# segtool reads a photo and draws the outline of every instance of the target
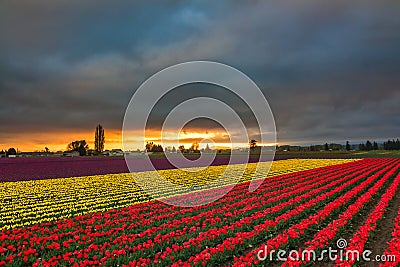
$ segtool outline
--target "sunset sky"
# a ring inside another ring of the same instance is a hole
[[[295,1],[131,1],[73,1],[69,0],[49,1],[29,1],[18,0],[0,2],[0,150],[14,147],[24,151],[43,150],[45,146],[53,151],[65,149],[68,142],[85,138],[93,149],[94,129],[99,122],[104,126],[106,133],[106,148],[121,148],[121,129],[125,110],[131,97],[140,84],[152,75],[166,67],[186,61],[201,60],[218,61],[232,66],[246,73],[260,88],[269,102],[276,121],[278,143],[301,144],[371,140],[383,140],[400,136],[400,1],[323,1],[317,0]],[[180,88],[158,104],[152,115],[153,120],[149,125],[149,139],[157,140],[159,123],[173,106],[190,97],[208,95],[225,101],[233,105],[244,118],[247,114],[239,100],[222,89],[204,85],[193,85]],[[179,142],[186,144],[209,137],[221,145],[229,141],[222,127],[204,120],[198,120],[187,127]],[[168,129],[170,137],[178,134],[178,129]],[[255,127],[250,120],[247,125],[250,131]],[[170,144],[178,141],[171,137]]]

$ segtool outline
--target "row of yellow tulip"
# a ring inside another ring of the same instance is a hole
[[[202,190],[251,180],[256,169],[257,177],[268,177],[320,167],[348,162],[354,160],[336,159],[294,159],[271,162],[258,163],[212,166],[206,168],[190,169],[178,169],[132,173],[100,175],[69,178],[0,183],[0,228],[11,228],[24,226],[94,212],[104,211],[114,208],[119,208],[146,201],[152,200],[138,184],[143,182],[146,186],[150,186],[159,197],[163,198],[181,194],[196,190]],[[170,182],[160,184],[156,178],[161,176]]]

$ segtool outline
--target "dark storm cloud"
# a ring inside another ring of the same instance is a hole
[[[92,129],[94,124],[101,121],[107,128],[120,129],[126,105],[137,87],[147,78],[164,67],[189,60],[215,60],[234,66],[249,75],[260,87],[269,101],[275,116],[280,141],[309,143],[315,141],[373,138],[380,139],[399,136],[399,124],[400,48],[400,3],[396,1],[315,1],[276,1],[247,3],[218,1],[176,1],[167,3],[119,1],[113,3],[106,1],[3,1],[0,5],[0,124],[2,134],[18,131],[41,131],[45,129]],[[160,117],[168,108],[167,101],[158,107]],[[193,86],[182,99],[198,94]],[[232,96],[225,96],[235,103]]]

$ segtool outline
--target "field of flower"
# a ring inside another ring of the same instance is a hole
[[[146,172],[100,175],[70,178],[66,179],[62,178],[58,179],[38,180],[0,183],[0,228],[19,227],[69,217],[95,212],[124,207],[137,203],[149,201],[149,196],[135,183],[135,179],[145,179],[152,181],[157,172],[153,171]],[[187,172],[183,169],[159,170],[159,174],[176,184],[183,184],[187,186],[186,191],[176,192],[164,188],[162,197],[169,197],[191,191],[193,186],[197,186],[199,190],[209,188],[213,181],[225,170],[227,166],[211,166],[198,172]],[[268,175],[271,176],[351,161],[352,160],[288,160],[274,162]],[[243,181],[248,181],[257,163],[250,163],[242,177]],[[213,187],[229,184],[229,180],[220,180]],[[262,165],[270,166],[270,163],[258,163]],[[240,163],[232,166],[242,167]],[[163,189],[156,185],[154,189]]]
[[[267,245],[269,249],[295,250],[300,253],[306,249],[321,250],[329,246],[335,247],[337,238],[347,238],[348,243],[347,250],[368,248],[373,245],[374,237],[381,235],[380,229],[388,211],[395,207],[395,198],[400,192],[400,159],[324,160],[306,160],[281,160],[273,163],[268,177],[256,191],[248,192],[249,180],[256,164],[249,164],[241,181],[233,190],[217,201],[202,206],[186,208],[171,206],[151,199],[136,185],[131,174],[101,175],[71,178],[0,183],[0,199],[1,203],[0,216],[0,265],[15,266],[196,266],[301,266],[311,264],[307,260],[303,261],[293,259],[285,261],[267,258],[261,262],[257,254]],[[209,188],[224,170],[225,166],[212,166],[190,176],[182,170],[166,170],[158,172],[174,183],[186,184],[188,189],[194,186],[199,190],[184,196],[194,199],[212,198],[227,182],[219,181],[214,188]],[[397,255],[396,262],[386,262],[383,266],[399,266],[399,259],[400,209],[397,218],[392,223],[390,236],[382,252],[387,255]],[[332,262],[338,266],[365,266],[353,259]],[[170,192],[162,197],[180,199],[186,192]],[[150,180],[155,172],[140,172],[135,174]]]

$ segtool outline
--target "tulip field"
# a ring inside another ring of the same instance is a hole
[[[259,254],[262,249],[295,251],[300,254],[305,250],[321,251],[328,247],[336,247],[338,239],[343,238],[348,242],[343,252],[354,250],[379,249],[374,240],[384,240],[384,246],[370,256],[377,254],[396,256],[390,261],[374,262],[372,266],[400,266],[400,210],[398,205],[400,190],[400,159],[388,158],[360,159],[295,159],[275,161],[271,163],[248,163],[239,183],[223,197],[206,205],[191,207],[172,206],[151,198],[135,182],[135,177],[150,180],[158,173],[173,183],[182,185],[186,188],[178,192],[168,188],[160,189],[160,198],[189,198],[195,200],[214,197],[230,182],[220,177],[227,165],[211,166],[197,172],[187,172],[183,169],[174,169],[128,173],[107,174],[21,181],[0,181],[0,266],[310,266],[366,266],[366,262],[351,258],[316,263],[313,259],[271,258],[260,259]],[[248,188],[257,164],[271,164],[271,169],[263,175],[265,179],[257,190],[250,192]],[[388,215],[393,210],[393,218]]]

